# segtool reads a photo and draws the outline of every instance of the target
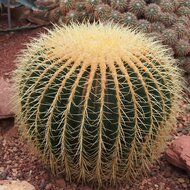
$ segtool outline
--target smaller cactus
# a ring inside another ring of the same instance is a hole
[[[173,13],[169,13],[165,12],[166,13],[161,13],[159,17],[159,21],[161,21],[164,25],[168,27],[169,26],[173,25],[173,22],[174,24],[177,20],[177,16]]]
[[[174,11],[176,11],[179,7],[180,5],[179,0],[172,0],[173,2],[174,7]]]
[[[152,32],[147,35],[152,38],[153,38],[153,40],[157,42],[158,41],[162,42],[163,41],[162,34],[157,32]]]
[[[190,73],[190,56],[185,56],[187,57],[178,57],[179,63],[179,67],[183,69],[185,73],[189,75]]]
[[[129,11],[133,13],[138,16],[143,15],[146,7],[146,4],[144,0],[131,0],[129,4]]]
[[[190,8],[190,0],[180,0],[179,3],[180,1],[180,6],[182,6]]]
[[[140,31],[147,33],[151,31],[151,23],[148,21],[144,19],[139,19],[137,23],[138,29]]]
[[[100,4],[95,7],[95,11],[94,14],[96,19],[105,20],[107,20],[111,11],[111,7],[109,5],[105,4]]]
[[[178,56],[185,56],[189,54],[190,52],[190,45],[188,41],[183,39],[179,39],[181,40],[178,40],[174,47],[175,54]]]
[[[100,1],[98,0],[85,0],[85,5],[86,9],[90,12],[95,10],[95,8],[99,3],[100,5]]]
[[[132,13],[128,12],[124,14],[124,16],[123,21],[124,25],[131,26],[135,26],[137,22],[137,17]]]
[[[112,10],[108,16],[109,20],[113,21],[117,23],[122,21],[122,13],[118,12],[120,11]]]
[[[190,19],[186,16],[180,16],[179,18],[178,16],[177,22],[179,22],[183,24],[188,27],[190,27]]]
[[[146,7],[145,12],[145,18],[150,21],[154,21],[159,19],[158,18],[160,14],[161,10],[159,5],[158,7],[158,5],[153,3],[154,4],[150,4]]]
[[[161,0],[160,5],[162,11],[165,12],[173,12],[175,8],[174,3],[170,0]]]
[[[88,20],[92,20],[93,21],[91,17],[90,19],[90,14],[88,14],[88,12],[84,10],[79,12],[78,13],[79,21],[82,22]],[[94,17],[93,16],[93,18],[94,18]]]
[[[127,1],[125,0],[111,0],[110,3],[112,8],[117,10],[123,12],[127,10]]]
[[[77,11],[82,11],[86,9],[85,2],[82,2],[78,1],[77,3],[76,1],[75,8]]]
[[[166,29],[162,32],[162,36],[163,42],[164,44],[172,46],[173,45],[177,42],[178,38],[178,37],[175,31],[171,29]]]
[[[60,0],[59,3],[60,10],[63,15],[65,15],[69,10],[73,9],[75,2],[75,0]]]
[[[78,21],[79,17],[79,13],[78,12],[74,10],[71,10],[66,14],[65,21],[67,24],[74,21]]]
[[[177,10],[177,15],[182,16],[186,16],[190,17],[190,8],[182,6]]]
[[[176,32],[179,38],[181,38],[185,36],[186,36],[187,32],[188,33],[187,29],[185,25],[181,23],[177,23],[175,24],[174,24],[173,28]]]
[[[50,22],[55,23],[57,23],[58,22],[61,15],[61,13],[59,7],[58,7],[54,9],[49,11],[48,14],[50,15],[48,17]]]
[[[161,22],[157,21],[158,22],[154,22],[151,24],[151,28],[153,32],[161,32],[165,29],[165,25]]]

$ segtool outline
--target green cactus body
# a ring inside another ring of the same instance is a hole
[[[171,127],[175,122],[175,115],[178,110],[178,96],[181,92],[180,75],[173,59],[167,53],[163,46],[146,37],[142,34],[117,25],[109,24],[93,24],[71,25],[58,27],[30,43],[27,50],[23,51],[18,60],[18,66],[14,74],[15,83],[14,88],[17,96],[15,99],[17,103],[16,107],[20,129],[50,166],[53,172],[63,173],[71,181],[81,181],[88,183],[101,185],[123,185],[135,179],[137,175],[146,173],[150,165],[164,148],[164,144]]]

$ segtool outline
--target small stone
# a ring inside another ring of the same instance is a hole
[[[13,151],[16,152],[17,152],[18,149],[15,147],[13,147]]]
[[[9,180],[3,180],[5,181],[0,181],[0,190],[35,190],[35,187],[26,181]]]
[[[171,176],[171,171],[170,170],[166,170],[163,175],[165,176],[163,177],[170,178]]]
[[[161,183],[163,182],[159,183],[159,190],[165,190],[165,183]]]
[[[0,78],[0,119],[10,118],[11,116],[11,119],[14,115],[13,110],[13,102],[11,102],[11,100],[13,96],[11,89],[11,84],[2,78]]]
[[[8,174],[8,172],[5,168],[4,170],[4,167],[0,167],[0,180],[5,180]]]
[[[160,187],[156,184],[154,184],[154,187],[156,188]]]
[[[182,184],[186,182],[185,181],[183,178],[178,178],[178,182]]]
[[[173,165],[179,168],[186,170],[189,175],[190,175],[190,141],[190,136],[187,136],[183,135],[173,141],[169,147],[166,151],[166,160]]]
[[[42,179],[39,186],[41,188],[39,189],[44,189],[45,187],[45,181],[46,180]]]
[[[52,184],[50,183],[46,185],[45,190],[51,190],[52,188]]]
[[[63,188],[67,187],[66,186],[65,180],[62,178],[56,180],[56,184]]]

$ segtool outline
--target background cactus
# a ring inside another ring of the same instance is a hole
[[[175,116],[178,111],[178,97],[181,92],[180,76],[175,61],[161,45],[145,35],[117,25],[109,24],[88,24],[64,26],[58,27],[46,34],[42,34],[40,38],[32,41],[22,53],[19,58],[17,68],[14,74],[14,87],[16,95],[18,121],[21,130],[50,166],[53,172],[62,173],[70,179],[100,185],[123,185],[135,179],[137,175],[146,173],[152,161],[156,159],[163,147],[168,134],[175,123]]]

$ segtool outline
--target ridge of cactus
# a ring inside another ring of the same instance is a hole
[[[86,183],[93,185],[97,188],[108,185],[115,187],[123,186],[133,181],[140,175],[144,175],[148,172],[153,161],[157,159],[164,148],[168,136],[171,130],[176,124],[176,115],[180,111],[179,106],[182,90],[181,75],[175,61],[162,44],[142,33],[113,23],[102,24],[104,23],[91,23],[74,24],[58,26],[30,42],[17,59],[17,68],[14,73],[14,86],[17,120],[20,130],[50,167],[54,174],[61,173],[71,181]]]

